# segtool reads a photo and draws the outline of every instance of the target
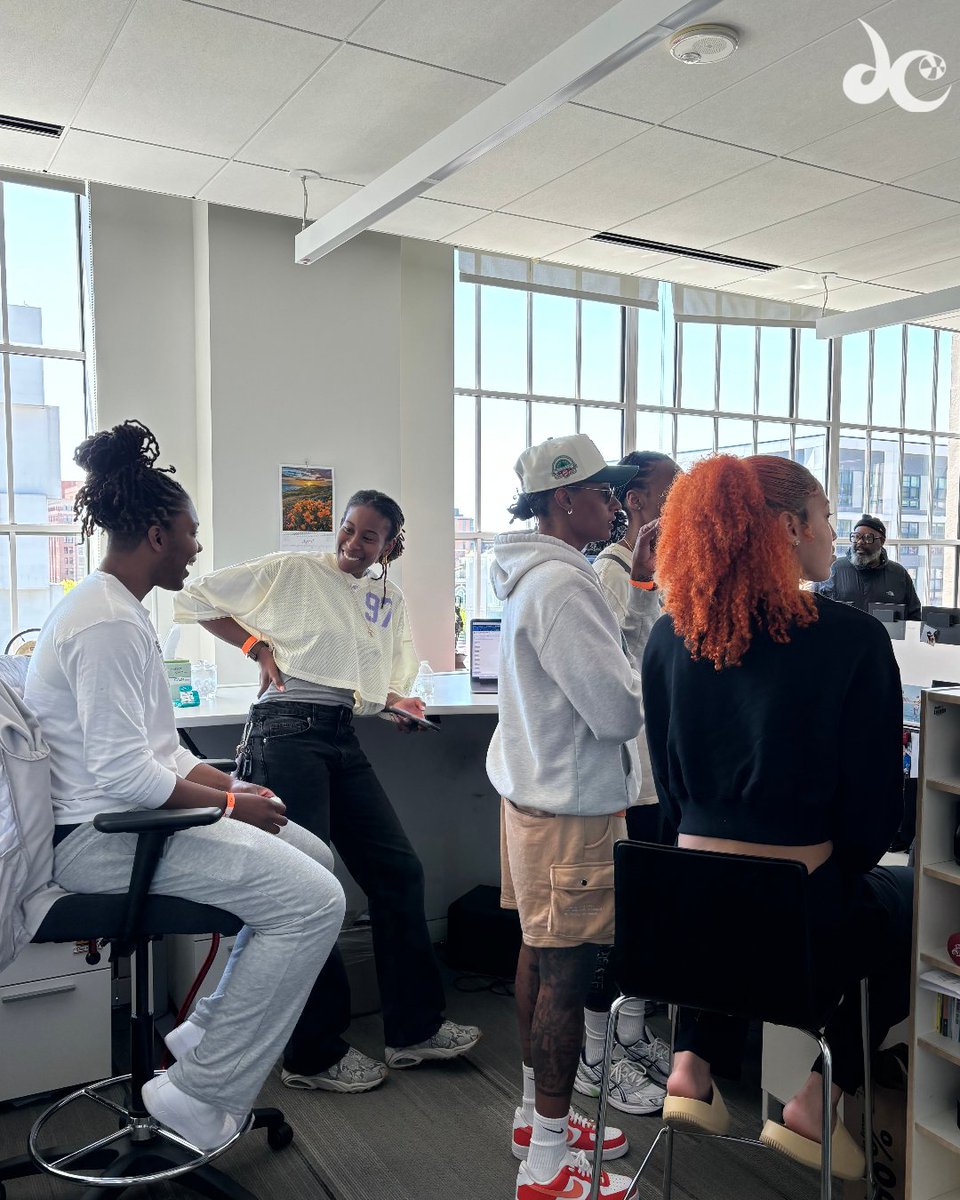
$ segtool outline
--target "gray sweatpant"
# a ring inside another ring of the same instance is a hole
[[[240,1117],[250,1110],[269,1071],[280,1056],[316,978],[334,944],[342,924],[345,904],[341,886],[331,873],[333,859],[329,848],[302,827],[289,822],[277,836],[235,820],[222,820],[213,825],[177,832],[169,841],[154,878],[152,891],[216,906],[235,914],[244,923],[216,993],[199,1003],[190,1019],[206,1029],[201,1043],[170,1068],[169,1078],[187,1094]],[[74,831],[55,849],[54,878],[61,887],[77,893],[121,893],[127,888],[137,840],[134,834],[101,834],[89,823]]]

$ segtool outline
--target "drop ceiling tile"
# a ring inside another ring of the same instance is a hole
[[[659,123],[693,107],[849,22],[872,6],[860,0],[796,0],[777,6],[776,19],[772,21],[770,0],[722,0],[700,20],[732,27],[739,34],[739,50],[726,61],[708,66],[684,66],[670,56],[666,40],[582,93],[577,101],[601,109]]]
[[[788,220],[715,245],[710,248],[725,253],[788,265],[811,262],[815,256],[820,269],[832,271],[830,256],[862,242],[865,237],[884,237],[955,215],[956,206],[948,201],[888,186],[879,186],[871,190]]]
[[[180,0],[139,0],[74,121],[82,129],[229,157],[321,63],[339,43]]]
[[[282,25],[339,39],[346,38],[376,6],[379,0],[202,0],[207,6],[254,17]]]
[[[427,240],[437,240],[447,237],[469,224],[476,222],[479,216],[485,215],[480,209],[423,198],[416,198],[382,220],[371,226],[374,231]]]
[[[789,154],[804,145],[825,139],[895,106],[888,93],[867,107],[849,100],[842,91],[843,77],[852,66],[873,61],[869,38],[857,20],[851,22],[669,120],[670,126],[710,137],[724,138],[779,154]],[[882,36],[893,58],[913,49],[930,48],[945,56],[950,76],[960,71],[960,29],[951,0],[930,0],[930,4],[889,3],[868,14],[870,23]],[[908,80],[915,93],[932,88],[915,70]]]
[[[792,151],[791,157],[800,161],[882,182],[897,182],[905,176],[927,171],[954,157],[957,147],[958,107],[948,102],[934,112],[919,114],[905,111],[895,106],[828,137]],[[960,85],[956,89],[960,100]]]
[[[302,218],[303,202],[301,184],[285,171],[234,161],[227,164],[198,195],[200,199],[224,205]],[[309,180],[308,191],[308,220],[316,220],[359,189],[354,185],[329,179]]]
[[[654,127],[524,197],[505,206],[505,211],[547,220],[564,222],[604,231],[761,164],[766,158],[754,152]]]
[[[585,240],[551,254],[542,255],[543,260],[560,264],[625,275],[644,274],[651,272],[659,264],[668,260],[670,256],[589,240]]]
[[[0,129],[0,164],[7,167],[24,170],[35,171],[45,170],[58,147],[58,139],[27,134]]]
[[[488,0],[480,5],[474,0],[385,0],[351,37],[355,43],[501,82],[509,81],[549,53],[610,8],[616,0],[567,0],[558,4],[555,0]]]
[[[775,159],[618,227],[615,232],[686,246],[702,248],[787,219],[870,189],[874,185],[845,175],[821,170],[781,159]]]
[[[129,0],[93,0],[80,5],[70,0],[46,0],[42,3],[25,3],[21,0],[0,0],[0,113],[60,124],[69,123],[129,6]]]
[[[492,213],[440,240],[466,248],[510,254],[531,258],[541,258],[584,240],[590,231],[559,224],[500,213]]]
[[[897,186],[960,202],[960,157],[942,163],[931,169],[917,174],[906,176],[897,180]]]
[[[828,312],[840,312],[858,310],[916,296],[916,292],[889,287],[884,287],[869,283],[859,283],[830,292]]]
[[[747,276],[724,286],[724,290],[736,294],[808,304],[818,308],[822,306],[823,298],[823,285],[817,276],[808,272],[787,268],[782,268],[765,274]]]
[[[901,230],[889,236],[868,241],[843,250],[834,250],[828,255],[796,264],[802,268],[827,270],[826,261],[839,273],[859,279],[872,280],[946,259],[960,249],[960,206],[954,205],[955,213],[945,219],[914,228]]]
[[[960,286],[960,257],[954,257],[880,278],[874,281],[887,286],[896,287],[925,293],[951,287]]]
[[[153,192],[192,197],[216,173],[225,160],[174,149],[72,129],[65,134],[51,169],[57,174]]]
[[[497,90],[496,85],[348,45],[342,47],[292,100],[243,148],[242,159],[281,168],[310,167],[325,175],[358,183],[368,183]]]
[[[675,257],[659,264],[652,274],[661,281],[680,283],[695,287],[719,289],[743,277],[743,268],[699,261],[683,257]],[[647,274],[643,270],[637,274]]]
[[[430,190],[428,195],[433,198],[497,209],[636,136],[645,127],[632,120],[567,104],[541,118],[536,123]]]

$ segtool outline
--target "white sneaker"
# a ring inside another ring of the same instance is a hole
[[[461,1025],[446,1019],[435,1034],[425,1041],[405,1047],[385,1046],[385,1057],[387,1065],[394,1069],[402,1069],[413,1066],[425,1060],[438,1060],[454,1058],[466,1053],[476,1045],[482,1035],[478,1027],[470,1025]]]
[[[189,1018],[179,1025],[174,1027],[163,1039],[168,1049],[175,1059],[179,1060],[183,1058],[201,1042],[205,1032],[205,1028],[194,1023]]]
[[[281,1072],[281,1080],[288,1088],[306,1090],[325,1090],[344,1093],[365,1092],[382,1084],[388,1074],[386,1065],[369,1057],[353,1047],[349,1047],[343,1057],[329,1068],[319,1073],[308,1075],[295,1073],[284,1068]]]
[[[628,1046],[617,1039],[614,1054],[615,1058],[624,1057],[644,1068],[648,1076],[655,1082],[665,1087],[670,1071],[670,1046],[660,1038],[655,1037],[649,1026],[645,1024],[642,1038]]]
[[[645,1069],[626,1058],[619,1058],[612,1064],[609,1075],[608,1103],[617,1110],[636,1115],[651,1115],[661,1111],[666,1095],[665,1089],[649,1077]],[[581,1094],[592,1097],[600,1096],[601,1064],[589,1065],[581,1054],[574,1084],[575,1090]]]
[[[572,1107],[568,1115],[567,1148],[572,1154],[582,1150],[590,1157],[595,1152],[597,1128],[596,1122]],[[528,1157],[533,1131],[532,1125],[525,1122],[522,1107],[515,1110],[512,1135],[512,1150],[514,1157],[523,1161]],[[629,1147],[627,1137],[621,1129],[606,1124],[604,1131],[602,1158],[606,1160],[620,1157],[628,1153]]]
[[[213,1150],[230,1141],[239,1131],[244,1121],[208,1103],[197,1100],[179,1089],[169,1079],[166,1073],[161,1073],[143,1085],[142,1094],[144,1106],[156,1121],[170,1129],[201,1150]]]
[[[590,1194],[593,1177],[592,1163],[582,1151],[574,1155],[569,1155],[556,1176],[546,1183],[537,1182],[530,1176],[526,1162],[522,1162],[518,1171],[515,1196],[517,1200],[587,1200]],[[601,1200],[635,1200],[637,1193],[636,1187],[629,1191],[630,1177],[602,1172],[599,1193]]]

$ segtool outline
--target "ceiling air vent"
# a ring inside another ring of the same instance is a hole
[[[678,257],[682,257],[710,263],[726,265],[764,273],[780,269],[779,265],[756,261],[729,255],[653,241],[614,233],[599,233],[589,240],[623,247],[629,249],[636,249]]]
[[[0,114],[0,129],[36,135],[46,137],[58,138],[63,134],[64,126],[25,118]]]

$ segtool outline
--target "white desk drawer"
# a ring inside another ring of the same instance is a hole
[[[13,963],[0,973],[0,987],[19,983],[69,974],[84,973],[108,968],[109,946],[101,951],[100,963],[93,967],[86,963],[87,943],[66,942],[62,943],[32,943],[25,946]]]
[[[0,1101],[91,1081],[111,1075],[111,999],[109,970],[88,970],[87,973],[47,978],[0,987],[0,1044],[3,1048],[3,1064],[0,1073]]]

